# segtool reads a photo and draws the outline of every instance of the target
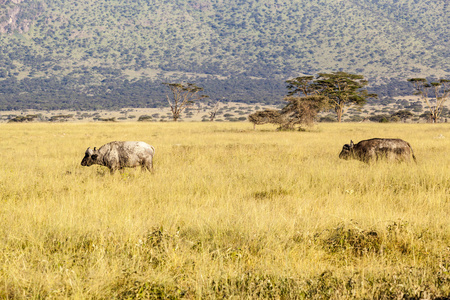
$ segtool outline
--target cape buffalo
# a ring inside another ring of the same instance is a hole
[[[113,174],[117,169],[121,170],[125,167],[135,167],[140,166],[144,169],[151,171],[153,171],[153,156],[155,152],[155,148],[152,146],[144,142],[124,141],[113,141],[102,146],[97,150],[94,146],[94,149],[87,148],[85,155],[81,163],[82,166],[89,166],[96,164],[108,167]]]
[[[413,151],[409,143],[400,139],[395,139],[373,138],[374,139],[364,140],[356,144],[351,141],[350,144],[345,144],[342,149],[341,153],[339,154],[339,158],[347,160],[350,159],[356,159],[367,163],[371,161],[382,159],[389,161],[410,161],[411,157],[416,161]]]

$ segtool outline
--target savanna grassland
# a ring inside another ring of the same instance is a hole
[[[306,132],[276,132],[272,126],[260,126],[255,132],[249,123],[75,123],[55,124],[32,123],[26,124],[1,124],[0,129],[0,298],[18,299],[69,298],[75,299],[200,298],[369,299],[429,299],[450,296],[450,125],[444,124],[321,124]],[[81,167],[80,163],[87,146],[96,147],[113,140],[142,140],[156,147],[154,174],[132,169],[111,175],[104,166]],[[371,164],[339,160],[338,156],[343,144],[373,137],[397,137],[411,142],[418,164]]]

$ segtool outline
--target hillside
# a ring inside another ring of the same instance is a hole
[[[251,103],[255,102],[276,103],[285,93],[284,80],[293,76],[343,70],[364,75],[372,84],[372,89],[383,96],[396,96],[412,92],[405,82],[406,78],[424,76],[444,77],[450,74],[449,3],[445,0],[311,0],[170,0],[86,0],[78,1],[56,0],[0,0],[0,109],[35,108],[51,109],[68,108],[85,109],[164,105],[165,88],[159,84],[164,81],[191,80],[202,86],[212,98]]]

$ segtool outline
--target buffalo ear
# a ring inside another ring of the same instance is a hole
[[[95,146],[94,149],[95,152],[97,150]]]
[[[98,155],[96,154],[94,154],[90,157],[94,160],[96,160],[98,157]]]

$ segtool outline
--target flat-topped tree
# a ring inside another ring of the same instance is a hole
[[[198,94],[203,91],[203,88],[199,87],[192,83],[182,84],[184,83],[162,83],[169,87],[172,93],[172,100],[167,94],[167,100],[170,106],[173,120],[176,121],[180,118],[181,113],[188,107],[192,106],[195,102],[207,97],[207,95]]]
[[[445,79],[441,79],[437,82],[428,83],[428,80],[424,78],[412,78],[407,81],[411,82],[416,90],[416,95],[419,95],[422,102],[426,103],[429,111],[431,121],[435,124],[439,120],[443,110],[445,101],[450,97],[450,80]],[[429,96],[430,91],[434,94]]]
[[[320,95],[326,96],[331,104],[334,108],[337,115],[338,122],[342,122],[342,116],[347,106],[352,105],[357,105],[361,106],[365,104],[368,97],[377,97],[377,94],[369,94],[364,88],[368,83],[368,81],[364,79],[363,75],[359,75],[342,72],[334,72],[332,73],[319,73],[317,78],[314,82],[313,86],[315,91]]]
[[[302,76],[287,80],[286,79],[287,86],[286,86],[289,91],[287,95],[288,96],[293,96],[297,94],[299,94],[302,96],[307,96],[317,94],[317,91],[314,85],[314,76]]]

